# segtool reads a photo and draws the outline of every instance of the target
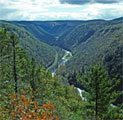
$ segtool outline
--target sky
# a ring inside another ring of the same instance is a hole
[[[123,0],[0,0],[0,20],[41,20],[41,21],[48,20],[82,20],[101,19],[105,19],[107,20],[116,18],[121,17],[123,17]]]

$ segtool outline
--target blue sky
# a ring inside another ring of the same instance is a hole
[[[100,19],[112,19],[116,18],[121,17],[123,16],[123,0],[0,0],[0,20],[81,20]]]

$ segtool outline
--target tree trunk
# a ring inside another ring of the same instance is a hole
[[[12,40],[13,54],[13,75],[15,83],[15,93],[18,93],[18,84],[17,81],[18,83],[17,78],[16,63],[16,53],[15,42],[14,37],[11,38],[14,40]]]

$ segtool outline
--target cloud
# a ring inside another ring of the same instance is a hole
[[[69,3],[61,4],[62,3],[58,0],[0,0],[0,19],[3,20],[80,20],[99,19],[112,19],[114,18],[123,16],[123,2],[121,2],[122,0],[120,0],[120,2],[115,3],[115,0],[81,0],[79,0],[89,4],[81,4],[77,3],[73,5],[74,4],[67,4]],[[104,1],[109,1],[107,2],[111,4],[104,4]],[[68,1],[72,1],[72,0],[68,0]],[[112,5],[110,2],[112,1]],[[74,0],[74,1],[78,1],[76,0]],[[90,1],[92,2],[89,2]]]
[[[95,2],[102,3],[117,3],[123,0],[95,0]]]
[[[60,1],[63,5],[65,3],[74,4],[82,4],[90,2],[90,0],[60,0]]]
[[[63,5],[64,3],[73,4],[79,4],[92,3],[101,3],[106,4],[117,3],[123,0],[61,0],[60,1]]]

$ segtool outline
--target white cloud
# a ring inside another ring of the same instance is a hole
[[[117,3],[108,4],[96,3],[90,3],[82,5],[63,4],[60,3],[59,0],[0,0],[0,19],[7,20],[48,20],[67,19],[77,19],[81,20],[94,19],[112,19],[118,17],[123,16],[123,2]]]

